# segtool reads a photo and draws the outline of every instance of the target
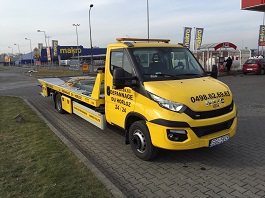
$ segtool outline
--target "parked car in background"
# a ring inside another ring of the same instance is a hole
[[[69,66],[69,64],[70,60],[60,60],[59,63],[61,66]]]
[[[263,75],[265,72],[265,58],[261,58],[263,59],[248,59],[243,65],[243,66],[242,70],[243,74],[252,73],[259,74]]]
[[[69,69],[72,70],[79,70],[81,65],[79,60],[73,59],[71,59],[69,63]]]

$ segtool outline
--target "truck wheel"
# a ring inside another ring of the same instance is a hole
[[[145,123],[145,121],[137,121],[132,124],[129,130],[129,139],[131,146],[132,149],[136,156],[143,160],[147,160],[146,161],[153,159],[157,154],[158,150],[158,148],[154,147],[152,144],[150,136],[149,131]]]
[[[63,114],[65,112],[62,108],[61,94],[57,93],[59,94],[56,94],[55,102],[57,111],[61,114]]]

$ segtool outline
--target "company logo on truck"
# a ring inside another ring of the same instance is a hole
[[[211,99],[207,101],[205,101],[206,105],[206,107],[210,106],[217,107],[220,105],[218,104],[224,103],[224,98],[221,98],[217,99],[211,100],[213,99]]]
[[[111,100],[112,102],[117,103],[118,103],[115,108],[116,110],[120,110],[125,113],[127,111],[126,108],[127,107],[132,107],[131,106],[131,104],[130,99],[132,102],[133,98],[133,94],[132,96],[131,91],[130,89],[123,89],[121,90],[110,90]],[[126,107],[119,106],[120,105],[126,106]],[[122,98],[124,99],[121,99]]]
[[[83,108],[77,107],[79,106],[74,106],[73,109],[84,116],[90,119],[91,120],[92,120],[98,123],[99,125],[101,122],[100,117],[98,117],[87,111],[82,109]]]
[[[126,99],[133,100],[133,96],[134,95],[130,94],[130,90],[123,89],[125,90],[122,91],[110,90],[110,94],[113,95],[125,98]]]

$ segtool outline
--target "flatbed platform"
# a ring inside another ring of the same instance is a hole
[[[97,107],[105,102],[104,99],[104,87],[103,82],[101,83],[99,88],[98,86],[95,88],[96,77],[92,76],[87,76],[83,77],[53,78],[48,78],[38,79],[44,89],[46,88],[51,89],[63,94],[79,100],[90,105]],[[93,91],[96,92],[94,89],[99,89],[96,94],[95,92],[93,95]]]

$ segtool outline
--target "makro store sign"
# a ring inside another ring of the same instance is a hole
[[[83,46],[58,46],[57,50],[58,49],[57,53],[58,51],[58,55],[69,55],[75,56],[79,55],[77,54],[82,55],[83,51]]]

